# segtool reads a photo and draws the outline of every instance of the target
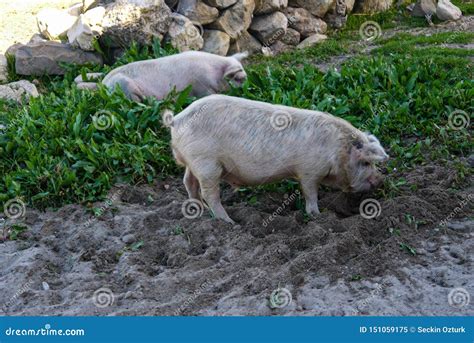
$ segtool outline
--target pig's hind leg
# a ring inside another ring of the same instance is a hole
[[[222,205],[220,197],[220,181],[223,169],[218,165],[216,161],[206,161],[201,161],[198,166],[198,168],[192,168],[199,182],[202,197],[213,213],[216,219],[219,219],[232,224],[236,223],[230,218]]]
[[[110,81],[115,85],[119,85],[123,91],[126,96],[130,99],[134,101],[139,102],[143,101],[144,96],[142,91],[135,81],[132,79],[126,76],[121,74],[116,74],[118,75],[114,75],[114,79]]]
[[[199,190],[199,182],[197,178],[194,175],[189,168],[190,167],[186,167],[186,169],[183,180],[186,190],[190,199],[200,199]]]

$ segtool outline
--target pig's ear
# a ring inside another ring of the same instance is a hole
[[[239,53],[238,53],[231,55],[231,57],[239,61],[241,61],[246,58],[248,57],[248,53],[246,50],[245,52]]]
[[[229,79],[233,79],[237,73],[241,71],[241,69],[239,68],[230,68],[226,70],[224,74],[224,78]]]
[[[363,143],[359,141],[353,141],[350,153],[350,158],[352,162],[363,163],[369,163],[380,162],[385,161],[388,157],[384,150],[381,146],[377,139],[375,137],[376,141],[370,141],[367,143]]]

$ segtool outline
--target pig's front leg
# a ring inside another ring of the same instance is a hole
[[[300,182],[301,186],[305,199],[306,204],[305,209],[308,215],[313,216],[320,214],[318,203],[318,191],[319,183],[314,180],[301,180]]]

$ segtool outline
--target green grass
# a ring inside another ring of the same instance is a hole
[[[380,42],[381,48],[373,51],[371,56],[359,55],[346,62],[339,71],[320,72],[314,64],[335,55],[354,52],[354,42],[345,38],[331,39],[315,47],[286,53],[275,58],[256,58],[247,66],[248,80],[242,89],[233,89],[231,94],[257,100],[329,112],[346,119],[362,130],[368,130],[378,136],[392,157],[388,170],[410,168],[428,160],[450,161],[469,154],[472,148],[472,140],[468,129],[454,131],[447,126],[449,114],[456,110],[464,110],[472,118],[474,107],[474,88],[471,53],[463,49],[440,48],[425,45],[443,42],[448,38],[444,33],[429,37],[419,38],[403,35]],[[170,153],[168,130],[161,125],[160,114],[164,107],[179,111],[192,101],[185,92],[174,94],[162,101],[148,98],[144,105],[127,100],[119,89],[110,94],[103,86],[96,92],[78,90],[73,84],[73,78],[86,68],[80,69],[71,67],[64,77],[39,79],[43,95],[22,106],[0,101],[0,123],[8,125],[0,136],[0,203],[15,197],[21,197],[29,204],[40,208],[55,207],[68,203],[83,203],[103,199],[108,189],[116,182],[135,183],[183,173],[175,164]],[[175,52],[156,43],[151,47],[140,49],[134,45],[113,67],[137,60],[158,57]],[[455,35],[453,43],[472,42],[473,33]],[[458,164],[461,180],[471,172],[462,164]],[[111,66],[90,68],[86,71],[109,71]],[[392,180],[393,186],[387,186],[387,194],[398,187],[396,180]],[[296,188],[295,183],[288,182],[284,188]],[[98,119],[103,114],[104,124]],[[108,127],[102,131],[100,124]],[[277,185],[271,189],[282,189]]]
[[[464,15],[473,15],[474,13],[474,2],[471,0],[452,0],[451,2],[455,5],[459,7]]]

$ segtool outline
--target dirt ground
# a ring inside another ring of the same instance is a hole
[[[70,5],[81,1],[65,0],[0,0],[0,10],[1,14],[0,27],[0,53],[4,53],[7,49],[7,48],[16,43],[27,43],[34,34],[38,32],[37,24],[35,19],[36,15],[41,9],[48,8],[66,9]]]
[[[474,295],[473,260],[474,244],[473,187],[461,191],[452,189],[453,174],[448,167],[428,165],[404,175],[409,182],[400,188],[401,195],[386,199],[377,197],[381,207],[379,216],[369,220],[358,214],[360,201],[336,191],[326,191],[321,194],[322,215],[307,222],[297,206],[299,199],[292,194],[262,193],[251,203],[245,195],[224,188],[224,205],[238,224],[234,226],[211,219],[207,210],[195,220],[183,217],[182,205],[186,198],[180,179],[172,179],[149,186],[118,186],[110,192],[110,200],[94,206],[103,210],[95,216],[79,205],[65,206],[56,212],[27,209],[22,222],[30,228],[20,233],[17,241],[7,240],[0,244],[1,309],[8,315],[474,315],[474,302],[466,305],[465,290],[454,303],[448,301],[459,286]],[[281,215],[271,216],[276,210]]]

